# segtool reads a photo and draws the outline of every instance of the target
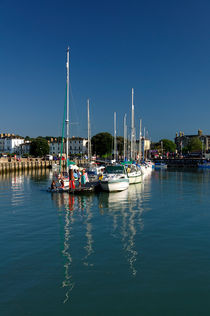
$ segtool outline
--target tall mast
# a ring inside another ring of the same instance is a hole
[[[140,118],[140,125],[139,140],[139,163],[141,161],[142,149],[142,142],[141,141],[142,133],[141,129],[142,131],[142,121]]]
[[[144,135],[143,140],[144,138],[143,145],[143,162],[145,159],[145,126],[144,128]]]
[[[87,101],[87,108],[88,124],[88,159],[89,163],[91,159],[91,142],[90,127],[90,118],[89,103],[89,98]]]
[[[116,161],[116,154],[117,148],[116,133],[116,112],[114,112],[114,158]]]
[[[69,147],[69,46],[67,49],[67,60],[66,64],[67,74],[67,100],[66,104],[67,108],[66,109],[66,170],[68,173],[68,163]]]
[[[134,90],[132,87],[132,106],[131,121],[131,160],[134,160],[135,159],[134,154]]]
[[[127,127],[126,120],[127,116],[125,113],[124,118],[124,162],[126,158],[127,146]]]

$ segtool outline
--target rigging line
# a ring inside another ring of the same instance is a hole
[[[61,173],[62,162],[63,146],[64,140],[63,142],[64,138],[65,128],[66,112],[66,110],[67,96],[65,92],[64,112],[63,119],[62,133],[61,146],[61,153],[60,160],[59,169],[59,173]],[[66,86],[66,90],[67,92],[67,84]],[[67,158],[68,160],[68,157]]]
[[[73,106],[70,106],[71,118],[72,118],[73,114],[74,114],[76,118],[76,122],[80,122],[79,121],[79,116],[77,110],[76,104],[73,94],[71,82],[70,80],[70,93],[71,105]],[[79,137],[78,132],[78,128],[79,124],[77,123],[76,126],[77,124],[76,129],[77,134]],[[70,128],[73,125],[76,125],[72,123],[74,122],[72,122],[70,124]],[[70,136],[71,138],[72,132],[72,128],[71,131]],[[72,119],[70,120],[72,121]]]

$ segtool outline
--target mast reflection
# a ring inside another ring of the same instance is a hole
[[[92,197],[75,196],[67,193],[59,193],[61,194],[53,193],[52,198],[58,209],[60,213],[64,211],[64,225],[60,220],[60,224],[64,227],[64,237],[62,254],[65,260],[64,267],[64,279],[61,287],[65,289],[65,298],[63,302],[64,304],[70,300],[70,294],[73,289],[75,285],[72,274],[72,267],[73,259],[72,255],[73,235],[72,231],[74,227],[74,222],[81,218],[86,217],[84,223],[84,235],[86,238],[86,243],[83,247],[86,253],[86,254],[82,260],[84,266],[93,266],[93,264],[89,263],[89,258],[94,251],[93,246],[94,241],[92,235],[92,226],[91,222],[92,216],[91,207],[92,201]]]
[[[68,301],[70,300],[70,294],[73,289],[75,285],[71,271],[73,259],[71,253],[72,225],[73,227],[74,220],[73,213],[75,201],[75,196],[64,193],[52,193],[52,199],[58,208],[59,212],[65,211],[64,212],[64,225],[59,220],[62,230],[62,226],[64,228],[64,232],[61,234],[64,235],[62,254],[65,260],[64,261],[64,279],[62,282],[62,288],[64,289],[65,293],[65,297],[63,301],[64,304]]]
[[[112,234],[115,239],[120,237],[127,262],[128,262],[129,270],[132,276],[132,277],[136,277],[137,271],[135,264],[137,260],[138,253],[136,249],[135,241],[136,235],[138,231],[142,231],[144,227],[143,223],[142,214],[144,210],[142,203],[144,198],[145,192],[144,193],[145,186],[145,182],[134,185],[131,185],[128,190],[123,191],[118,193],[102,193],[99,197],[99,205],[101,214],[108,214],[112,216],[113,220],[113,230]],[[150,197],[149,178],[146,184],[147,192],[147,199]]]

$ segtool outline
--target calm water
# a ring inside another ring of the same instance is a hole
[[[130,186],[129,190],[119,193],[79,196],[70,196],[66,194],[53,194],[45,192],[52,176],[49,172],[9,175],[0,178],[0,294],[0,316],[49,315],[156,315],[210,315],[210,172],[165,172],[155,172],[141,184]]]

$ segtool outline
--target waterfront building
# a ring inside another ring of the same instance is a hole
[[[17,153],[18,151],[19,146],[23,143],[24,143],[24,138],[19,136],[15,136],[14,134],[0,134],[0,152],[11,153]]]
[[[85,138],[77,137],[74,137],[70,138],[69,144],[70,152],[72,154],[83,154],[81,155],[87,154],[88,150],[87,151],[88,144],[88,140]]]
[[[151,148],[151,140],[145,137],[142,137],[141,140],[141,155],[140,159],[145,159],[149,157],[149,152]],[[137,153],[139,148],[139,140],[136,141]],[[138,152],[137,158],[138,160],[139,158],[139,154]],[[143,153],[144,151],[144,155]]]
[[[178,152],[181,152],[183,148],[187,146],[192,138],[199,138],[199,140],[203,143],[205,147],[205,151],[209,151],[210,147],[210,135],[205,135],[201,132],[203,131],[199,129],[197,134],[195,135],[184,135],[184,132],[182,132],[176,133],[175,142],[175,143],[177,147]]]
[[[87,152],[88,140],[85,138],[77,137],[73,137],[69,139],[69,153],[72,154],[79,154],[83,155],[87,154]],[[51,138],[49,145],[50,149],[49,153],[52,155],[59,155],[61,152],[61,140],[60,140],[56,138]],[[63,143],[63,152],[65,155],[65,146],[66,141],[64,138]]]
[[[18,148],[17,147],[17,152],[19,155],[30,154],[30,150],[31,142],[29,141],[25,141],[24,143],[20,144]]]
[[[61,146],[62,144],[60,139],[55,138],[51,138],[49,144],[49,154],[52,155],[59,155],[61,152],[62,146]],[[66,141],[67,140],[63,139],[63,149],[62,151],[64,155],[65,153],[66,146],[65,145]]]

